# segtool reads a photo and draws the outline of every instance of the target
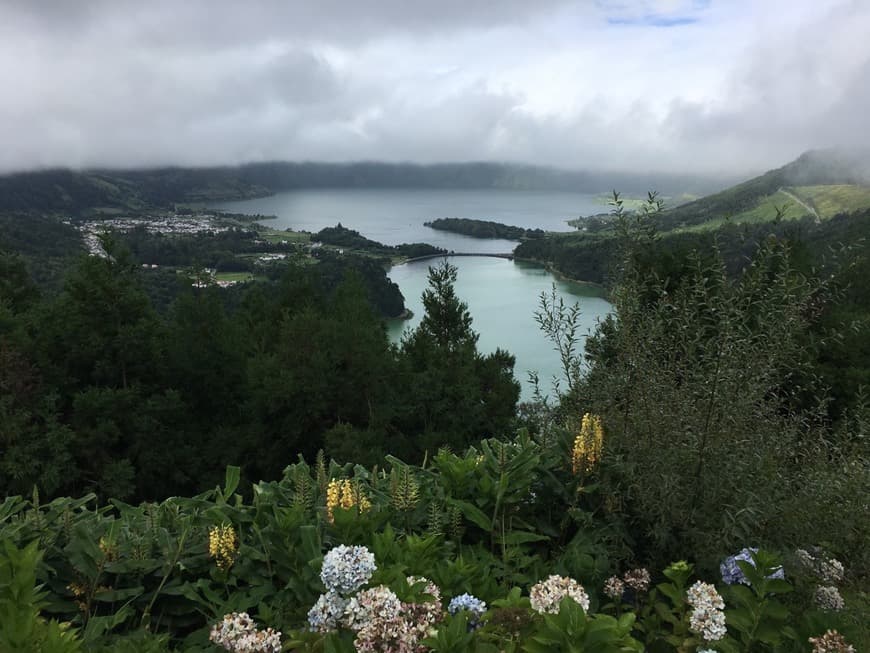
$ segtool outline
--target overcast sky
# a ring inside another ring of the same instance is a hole
[[[870,0],[251,0],[0,0],[0,171],[56,166],[211,165],[263,160],[516,161],[564,167],[735,173],[778,166],[809,148],[840,144],[870,146]]]

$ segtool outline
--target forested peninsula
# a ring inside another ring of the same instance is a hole
[[[545,232],[540,229],[528,229],[492,221],[463,218],[440,218],[423,223],[429,228],[451,232],[478,238],[485,238],[515,240],[521,240],[544,237]]]

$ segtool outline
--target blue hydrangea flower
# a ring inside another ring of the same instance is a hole
[[[450,615],[454,615],[463,610],[469,612],[468,626],[470,630],[479,627],[479,619],[486,611],[486,603],[467,593],[452,598],[448,606],[448,611]]]
[[[758,548],[744,548],[737,554],[728,557],[723,560],[720,565],[720,570],[723,582],[729,585],[737,583],[748,585],[750,584],[748,580],[738,564],[738,561],[744,561],[755,566],[752,554],[757,552]],[[784,579],[784,570],[780,567],[767,577],[771,578]]]
[[[307,614],[311,631],[326,632],[337,629],[341,618],[347,605],[347,600],[343,598],[338,594],[334,592],[328,592],[325,594],[321,594],[317,601]]]
[[[341,545],[329,551],[324,558],[320,577],[328,591],[344,594],[353,592],[369,581],[373,573],[377,569],[374,556],[365,546],[351,546]]]

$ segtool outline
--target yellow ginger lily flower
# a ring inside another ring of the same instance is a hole
[[[591,471],[600,460],[603,447],[603,428],[600,416],[587,413],[582,417],[581,428],[575,439],[572,452],[572,473],[576,475],[582,471],[587,472]]]
[[[227,524],[210,528],[209,533],[209,555],[214,558],[219,569],[224,570],[230,568],[234,563],[238,547],[238,541],[233,527]]]
[[[361,485],[358,480],[353,482],[348,479],[341,480],[333,479],[328,482],[326,497],[326,503],[328,519],[331,523],[334,522],[334,512],[335,508],[341,508],[347,510],[356,507],[359,512],[367,512],[371,507],[371,501],[364,495]]]

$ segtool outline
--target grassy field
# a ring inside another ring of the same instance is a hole
[[[306,232],[282,231],[265,228],[260,231],[259,237],[267,242],[278,243],[285,241],[289,243],[306,243],[310,242],[310,234]]]
[[[645,202],[647,198],[637,197],[630,197],[621,195],[620,199],[625,210],[630,211],[638,210]],[[607,207],[607,210],[602,212],[609,212],[613,207],[611,203],[613,199],[612,195],[607,194],[596,197],[596,202],[604,207]]]
[[[242,282],[254,280],[254,275],[249,272],[217,272],[214,276],[215,281],[229,281]]]
[[[815,185],[790,187],[761,198],[753,208],[731,216],[720,216],[695,225],[677,228],[676,232],[694,232],[714,229],[728,222],[735,223],[756,223],[769,221],[775,219],[778,209],[783,211],[782,218],[787,220],[800,218],[807,214],[807,210],[786,193],[791,193],[816,210],[820,219],[827,219],[839,213],[859,210],[870,207],[870,187],[854,185]]]
[[[756,223],[769,221],[774,219],[778,209],[783,211],[782,218],[787,219],[797,219],[806,213],[805,209],[780,192],[761,199],[756,206],[749,210],[740,213],[734,216],[720,216],[702,223],[678,228],[673,231],[678,232],[696,232],[712,230],[728,223]]]
[[[819,185],[817,186],[799,186],[791,189],[793,193],[815,208],[822,219],[829,218],[839,213],[859,210],[870,206],[870,187],[854,185]]]
[[[660,195],[657,197],[664,202],[666,208],[671,208],[698,199],[698,196],[687,193],[683,193],[679,195],[671,196]],[[626,196],[620,195],[620,199],[623,203],[623,207],[629,211],[639,210],[649,199],[645,196]],[[611,194],[603,194],[596,197],[596,202],[604,206],[609,206],[613,198]]]

